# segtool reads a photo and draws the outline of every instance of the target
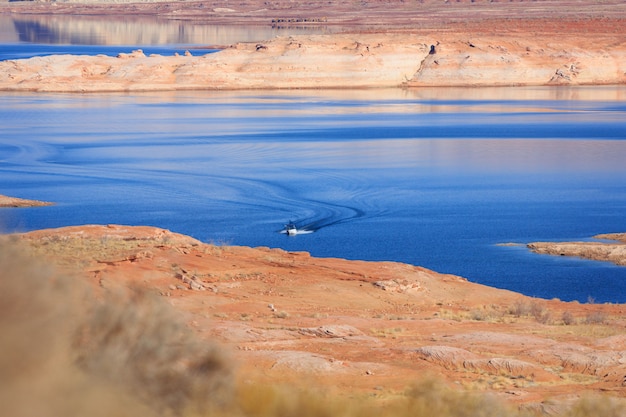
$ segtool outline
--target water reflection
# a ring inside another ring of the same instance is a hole
[[[218,91],[211,92],[209,97],[219,100],[226,100],[230,103],[262,102],[265,109],[270,104],[279,104],[295,100],[302,101],[306,100],[306,105],[290,109],[290,111],[305,109],[310,105],[316,105],[321,109],[323,103],[327,103],[330,112],[357,111],[375,112],[393,105],[393,112],[414,112],[416,107],[409,107],[412,103],[419,104],[426,110],[445,111],[448,105],[461,106],[463,111],[474,111],[485,112],[496,107],[525,112],[538,109],[545,111],[552,111],[556,109],[585,107],[587,102],[594,102],[594,107],[603,102],[607,102],[607,106],[622,111],[626,108],[626,86],[617,85],[613,86],[499,87],[464,88],[460,87],[425,87],[405,89],[395,88],[351,89],[340,89],[317,91],[274,90],[265,94],[258,91],[241,91],[237,93]],[[175,100],[205,100],[208,94],[185,91],[171,91],[167,92],[143,93],[137,99],[149,101],[160,102],[163,98]],[[351,106],[334,106],[331,101],[339,100]],[[464,105],[468,101],[472,105]]]
[[[475,102],[486,101],[504,101],[522,103],[526,101],[547,101],[560,102],[560,106],[570,106],[574,107],[585,101],[619,101],[623,107],[626,100],[626,88],[622,86],[606,85],[608,86],[591,86],[525,87],[490,87],[474,88],[452,87],[426,87],[407,90],[407,94],[417,99],[430,100],[471,100]]]
[[[267,26],[247,26],[215,25],[190,21],[176,21],[145,17],[117,17],[113,18],[85,16],[59,16],[43,15],[41,16],[0,16],[0,43],[22,42],[48,44],[98,45],[227,45],[238,42],[251,42],[270,39],[278,35],[287,35],[305,33],[321,33],[328,30],[322,27],[278,29]]]

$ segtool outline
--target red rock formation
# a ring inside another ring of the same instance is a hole
[[[157,228],[109,225],[59,228],[3,237],[17,244],[25,244],[32,253],[90,282],[98,293],[131,287],[148,289],[176,308],[200,337],[218,341],[235,352],[242,377],[259,381],[288,382],[311,381],[346,392],[397,392],[427,374],[435,375],[462,389],[492,392],[510,401],[531,404],[593,391],[625,396],[623,357],[626,351],[626,339],[623,335],[625,307],[621,305],[594,305],[541,300],[468,282],[460,277],[445,275],[414,266],[388,262],[368,262],[313,258],[305,253],[291,253],[279,249],[218,246],[205,244],[188,237]],[[401,284],[384,289],[380,282]],[[406,282],[420,285],[404,288]]]

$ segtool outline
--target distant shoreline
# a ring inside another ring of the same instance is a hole
[[[11,207],[15,208],[26,207],[32,207],[49,206],[54,205],[54,203],[36,200],[33,200],[11,197],[3,195],[0,195],[0,208],[6,208]]]
[[[92,92],[129,92],[195,90],[211,90],[379,88],[533,86],[626,85],[626,42],[617,43],[618,36],[596,38],[564,35],[558,39],[525,35],[497,36],[474,36],[470,42],[466,33],[437,33],[429,36],[406,33],[383,33],[345,34],[284,36],[261,42],[238,43],[219,52],[198,56],[190,52],[182,56],[145,55],[141,50],[120,54],[116,57],[57,55],[0,62],[0,91],[63,92],[87,93]],[[616,45],[610,52],[602,47],[607,42]]]
[[[274,3],[252,0],[227,9],[217,2],[67,3],[13,2],[0,3],[0,15],[39,17],[73,15],[110,19],[133,16],[181,20],[189,24],[252,25],[300,24],[333,28],[332,34],[286,36],[247,43],[224,45],[222,50],[207,56],[178,56],[147,56],[142,53],[122,54],[118,57],[53,56],[0,62],[0,91],[61,92],[118,92],[202,90],[370,88],[390,88],[515,86],[626,85],[626,44],[622,33],[626,23],[626,3],[608,0],[590,3],[582,0],[550,0],[538,5],[533,2],[448,2],[425,0],[419,4],[392,0],[384,3],[347,4],[312,1],[304,8],[297,3],[278,1]]]
[[[470,34],[515,32],[532,34],[547,33],[562,34],[568,32],[567,27],[576,26],[571,32],[584,34],[595,33],[622,32],[623,21],[626,17],[626,4],[620,0],[543,0],[539,2],[495,2],[487,0],[461,0],[446,2],[442,0],[420,0],[419,4],[397,0],[382,2],[329,2],[321,0],[310,0],[304,5],[297,2],[281,0],[270,2],[263,0],[250,0],[225,7],[224,2],[216,0],[164,1],[78,1],[26,1],[0,2],[0,14],[23,15],[67,15],[113,19],[117,17],[156,17],[160,19],[226,25],[247,25],[329,27],[360,32],[415,30],[453,32],[461,30]]]

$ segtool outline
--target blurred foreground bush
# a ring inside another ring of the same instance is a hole
[[[14,241],[2,239],[0,244],[0,378],[2,385],[0,392],[0,416],[143,416],[194,413],[208,413],[211,408],[230,404],[232,389],[231,366],[221,351],[214,346],[199,341],[166,304],[144,292],[131,290],[125,293],[105,293],[101,300],[97,300],[79,278],[59,274],[30,258]]]

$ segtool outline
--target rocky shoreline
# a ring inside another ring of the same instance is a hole
[[[49,206],[54,204],[50,202],[48,202],[11,197],[0,195],[0,208],[5,207],[12,207],[16,208],[21,207],[32,207]]]
[[[615,242],[536,242],[530,243],[526,246],[532,251],[539,254],[546,254],[558,256],[566,256],[577,257],[585,259],[610,262],[620,266],[626,266],[626,233],[613,233],[609,234],[602,234],[594,236],[594,239],[610,240]]]
[[[254,89],[369,88],[387,87],[414,88],[449,86],[459,87],[573,85],[626,85],[626,44],[622,30],[626,22],[626,4],[618,1],[547,0],[540,2],[510,2],[470,1],[448,2],[425,0],[416,4],[398,1],[354,3],[307,2],[306,6],[290,2],[265,2],[249,0],[230,8],[219,2],[147,2],[127,4],[112,2],[30,2],[0,3],[0,13],[17,16],[76,15],[114,19],[128,14],[196,22],[210,22],[216,24],[300,25],[328,28],[328,34],[287,36],[225,46],[220,52],[197,56],[146,56],[140,51],[115,57],[95,56],[53,56],[0,62],[0,91],[92,92],[123,91]]]
[[[579,39],[564,36],[559,39],[512,35],[506,37],[444,33],[427,36],[410,33],[360,33],[348,34],[288,36],[257,43],[238,43],[218,52],[200,56],[189,53],[184,56],[147,56],[140,50],[114,57],[61,55],[0,62],[0,91],[76,92],[191,90],[268,89],[359,88],[376,88],[385,87],[414,88],[438,86],[471,87],[501,86],[586,85],[611,85],[626,84],[626,42],[604,37],[588,40],[582,45]]]

